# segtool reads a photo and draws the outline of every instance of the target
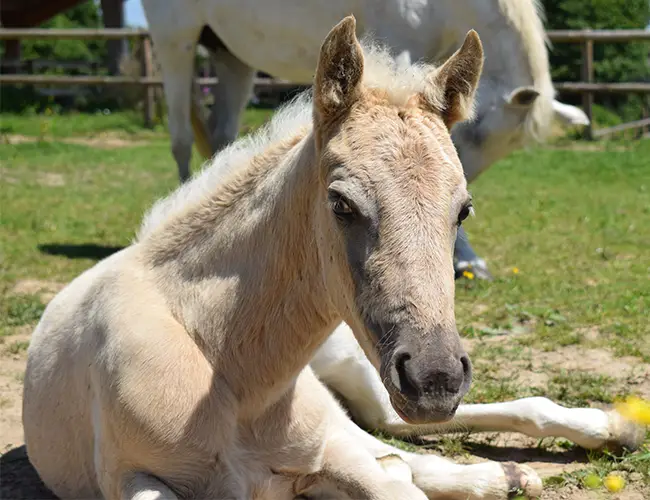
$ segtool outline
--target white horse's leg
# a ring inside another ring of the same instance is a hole
[[[567,439],[586,449],[598,449],[606,447],[613,449],[624,447],[636,450],[643,440],[644,433],[641,427],[627,421],[616,411],[605,411],[594,408],[568,408],[557,404],[546,398],[540,397],[530,397],[507,402],[486,404],[461,405],[452,421],[447,424],[437,425],[438,432],[465,429],[476,432],[496,432],[500,431],[517,432],[536,438],[559,437]],[[428,430],[418,429],[418,435]]]
[[[461,405],[452,420],[444,424],[412,425],[405,423],[393,409],[386,391],[376,370],[364,355],[348,326],[342,323],[321,347],[310,364],[318,377],[333,391],[341,396],[355,420],[366,429],[377,429],[401,437],[464,430],[476,432],[497,431],[519,432],[536,438],[551,437],[566,438],[587,449],[598,449],[606,446],[615,449],[622,446],[635,450],[644,438],[642,428],[624,420],[616,411],[607,412],[592,408],[567,408],[540,397],[528,398],[502,403]]]
[[[494,278],[489,271],[486,262],[476,254],[469,241],[466,231],[461,226],[458,230],[454,250],[454,262],[455,276],[458,280],[466,270],[470,272],[478,279],[484,279],[489,281]]]
[[[190,164],[193,140],[193,134],[190,115],[192,92],[192,85],[195,51],[200,27],[195,30],[189,30],[181,32],[173,31],[174,39],[169,39],[164,35],[157,37],[152,33],[153,40],[157,58],[160,64],[164,85],[164,92],[168,110],[168,120],[172,153],[177,164],[180,182],[186,182],[190,176]]]
[[[209,121],[209,126],[212,132],[211,140],[213,151],[217,152],[236,139],[239,131],[241,115],[252,94],[255,70],[241,61],[224,48],[212,54],[219,83],[213,90],[214,102]]]
[[[141,473],[135,473],[124,481],[121,498],[125,500],[176,500],[179,498],[169,488],[156,478],[147,474]]]

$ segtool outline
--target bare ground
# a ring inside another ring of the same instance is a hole
[[[26,359],[26,347],[34,325],[26,325],[15,329],[13,334],[0,338],[0,439],[1,467],[4,471],[1,498],[50,498],[30,468],[24,453],[21,417],[23,378]],[[582,370],[594,375],[601,374],[613,378],[615,387],[631,387],[634,392],[650,398],[650,366],[633,357],[616,357],[606,349],[593,349],[572,345],[546,352],[530,348],[524,358],[498,363],[501,367],[495,370],[499,377],[509,378],[516,371],[518,384],[545,387],[553,374],[561,370]],[[574,448],[568,449],[552,444],[540,447],[538,440],[514,433],[485,433],[472,435],[462,445],[468,453],[454,457],[456,461],[468,463],[486,460],[513,461],[529,465],[545,478],[582,469],[588,464],[585,450]],[[607,498],[611,500],[642,500],[650,498],[642,482],[628,477],[628,484],[622,492],[615,494],[584,489],[575,484],[566,484],[559,488],[546,488],[542,500],[594,500]],[[29,279],[18,282],[9,293],[20,294],[38,294],[45,304],[65,285],[57,282]],[[487,345],[507,344],[509,336],[499,336],[479,341],[463,339],[467,348],[471,352]],[[9,490],[20,481],[22,495],[27,491],[22,485],[25,480],[33,487],[31,496],[20,496],[15,489]]]
[[[149,144],[151,141],[137,140],[122,137],[113,133],[101,133],[91,137],[76,137],[56,138],[56,142],[81,145],[102,149],[110,149],[124,147],[130,147]],[[8,144],[14,144],[33,143],[41,141],[54,142],[54,140],[48,137],[42,138],[17,134],[5,134],[2,139]]]

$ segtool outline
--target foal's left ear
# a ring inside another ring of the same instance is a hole
[[[316,109],[321,118],[337,114],[351,105],[360,95],[364,63],[364,59],[361,47],[356,36],[356,21],[354,16],[348,16],[336,25],[327,36],[322,44],[314,82],[314,101]]]
[[[432,73],[428,90],[424,92],[424,97],[428,104],[441,114],[445,124],[449,130],[457,122],[469,119],[473,114],[474,99],[482,71],[483,65],[483,50],[481,41],[476,31],[470,30],[467,34],[462,47],[458,50],[439,68]]]

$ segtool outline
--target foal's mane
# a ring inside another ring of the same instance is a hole
[[[537,140],[543,139],[549,131],[550,122],[553,112],[552,103],[555,93],[550,76],[550,70],[547,49],[550,45],[544,26],[545,14],[540,0],[499,0],[499,7],[506,18],[519,35],[525,52],[527,56],[534,87],[542,94],[536,101],[528,114],[524,125],[527,136]]]
[[[187,206],[197,204],[211,195],[230,173],[239,169],[246,168],[254,157],[262,153],[273,144],[296,135],[301,131],[311,131],[313,117],[312,112],[313,102],[310,88],[276,111],[272,119],[254,133],[240,138],[219,152],[204,164],[203,169],[189,181],[176,189],[172,193],[156,202],[146,214],[136,237],[136,241],[141,240],[150,234],[166,220],[184,210]],[[400,67],[387,49],[368,38],[361,41],[364,57],[364,68],[363,83],[368,88],[382,89],[391,104],[400,105],[405,104],[409,97],[425,88],[426,75],[436,67],[422,63],[413,64],[407,67]],[[440,103],[445,98],[441,94]]]

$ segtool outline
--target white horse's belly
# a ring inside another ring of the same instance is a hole
[[[320,45],[332,26],[356,8],[353,2],[342,0],[329,0],[325,2],[318,0],[271,0],[267,1],[251,0],[225,0],[216,2],[205,2],[206,21],[233,54],[250,66],[269,73],[277,77],[288,79],[297,83],[310,84],[316,66]]]

